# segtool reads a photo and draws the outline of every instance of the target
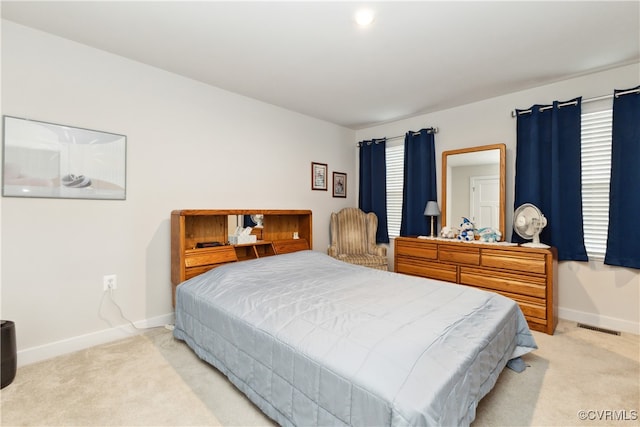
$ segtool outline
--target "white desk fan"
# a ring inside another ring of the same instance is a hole
[[[256,224],[254,228],[263,228],[264,215],[262,214],[253,214],[255,215],[250,215],[251,220]]]
[[[547,224],[547,220],[538,207],[529,203],[525,203],[517,208],[514,214],[514,229],[518,235],[525,239],[532,239],[532,242],[522,244],[521,246],[537,248],[549,248],[549,246],[540,242],[539,234]]]

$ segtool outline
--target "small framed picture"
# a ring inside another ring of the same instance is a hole
[[[347,174],[340,172],[333,172],[333,197],[337,197],[346,198],[347,190]]]
[[[312,175],[311,190],[322,190],[326,191],[328,187],[327,186],[327,172],[328,168],[327,164],[312,162]]]

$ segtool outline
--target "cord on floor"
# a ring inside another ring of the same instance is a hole
[[[107,323],[114,329],[115,327],[109,319],[105,318],[102,314],[102,310],[105,298],[108,294],[109,298],[114,306],[115,305],[118,310],[119,314],[122,319],[127,321],[135,330],[142,331],[156,328],[158,327],[152,327],[142,328],[137,326],[128,318],[124,314],[122,309],[113,297],[113,289],[106,289],[103,293],[100,304],[98,312],[98,316]],[[168,325],[163,326],[168,329],[167,327]]]

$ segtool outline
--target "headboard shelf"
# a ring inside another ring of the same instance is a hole
[[[171,275],[174,305],[175,303],[175,288],[182,282],[223,264],[308,249],[312,249],[312,212],[308,210],[263,210],[259,209],[219,210],[187,209],[189,210],[174,210],[171,214]],[[259,240],[254,243],[232,245],[228,244],[228,236],[231,228],[235,228],[235,223],[230,223],[230,219],[235,220],[238,216],[263,214],[263,228],[255,228],[253,233],[258,235]],[[197,243],[210,243],[215,241],[221,245],[201,248],[196,248]],[[294,232],[298,236],[294,240]]]

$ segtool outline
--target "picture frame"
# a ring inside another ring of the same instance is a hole
[[[318,190],[327,191],[328,187],[327,179],[328,169],[327,164],[315,162],[312,162],[311,175],[311,190]]]
[[[3,119],[3,148],[2,195],[8,197],[89,199],[110,200],[126,200],[126,136],[114,133],[94,130],[5,115]]]
[[[347,173],[337,172],[333,171],[333,197],[343,198],[347,198]]]

